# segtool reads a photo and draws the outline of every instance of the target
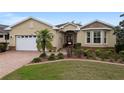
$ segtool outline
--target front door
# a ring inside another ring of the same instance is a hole
[[[65,35],[64,41],[65,47],[69,45],[74,45],[76,42],[76,36],[77,34],[73,31],[67,31],[67,33],[66,31],[64,35]]]
[[[66,39],[67,42],[65,43],[73,45],[73,35],[72,34],[68,34],[66,38]]]

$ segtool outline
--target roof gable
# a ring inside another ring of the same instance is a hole
[[[77,25],[73,23],[68,23],[60,27],[63,31],[74,30],[74,31],[79,30],[80,30],[80,27]]]
[[[94,21],[85,25],[81,27],[81,29],[92,28],[111,28],[115,27],[107,23],[97,20],[95,21]]]
[[[35,18],[29,17],[19,22],[15,23],[16,24],[9,26],[11,27],[9,27],[4,30],[11,30],[11,28],[12,28],[25,22],[29,20],[34,20],[41,23],[51,27],[54,27],[52,25],[47,23]]]
[[[70,22],[66,22],[68,23],[65,23],[61,24],[55,26],[61,28],[62,28],[68,25],[72,25],[77,27],[78,26],[83,26],[81,24]]]

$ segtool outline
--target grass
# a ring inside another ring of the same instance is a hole
[[[72,61],[63,61],[65,62],[60,62],[45,64],[41,64],[35,65],[25,66],[17,70],[2,78],[4,80],[123,80],[124,78],[124,66],[115,65],[111,64],[101,63],[90,62]]]

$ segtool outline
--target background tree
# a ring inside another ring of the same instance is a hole
[[[48,31],[50,30],[46,29],[43,29],[45,30],[41,30],[36,32],[36,36],[37,38],[36,39],[37,47],[40,52],[43,51],[43,54],[46,55],[45,49],[51,49],[52,47],[52,43],[51,42],[53,39],[53,34]]]
[[[117,52],[122,51],[120,50],[124,50],[124,20],[122,20],[116,28],[115,26],[115,33],[114,34],[116,35],[116,39],[117,43],[116,44]],[[121,15],[120,16],[120,17],[124,17],[124,14],[123,14]]]

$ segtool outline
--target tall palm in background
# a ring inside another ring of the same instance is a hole
[[[40,52],[43,51],[43,54],[46,54],[45,49],[51,49],[52,47],[52,43],[51,42],[53,39],[53,34],[48,31],[50,30],[46,29],[43,29],[45,30],[41,30],[36,32],[36,36],[37,38],[36,39],[37,47]]]

